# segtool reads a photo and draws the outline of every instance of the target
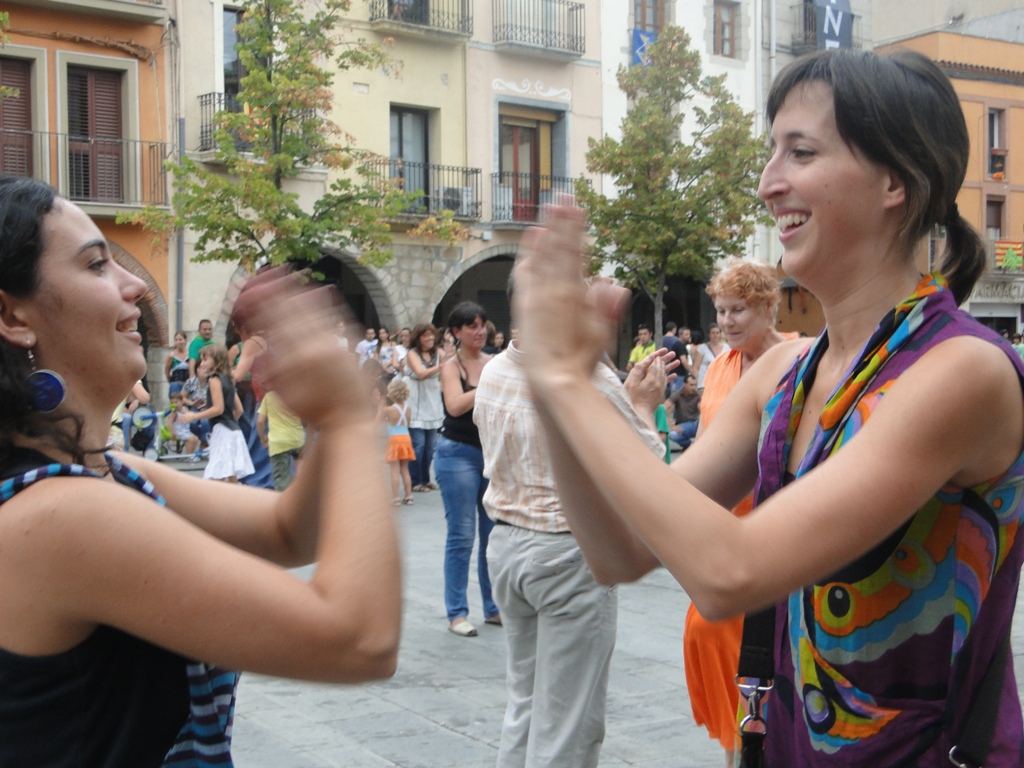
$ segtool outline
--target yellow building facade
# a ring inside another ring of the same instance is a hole
[[[393,63],[378,71],[341,71],[335,81],[334,121],[353,137],[355,147],[375,154],[371,164],[393,183],[421,195],[391,224],[395,239],[393,260],[379,270],[351,263],[355,254],[337,254],[365,290],[362,296],[342,288],[363,321],[389,326],[409,326],[422,321],[444,322],[450,309],[461,299],[480,302],[500,330],[508,332],[511,321],[504,288],[523,230],[538,220],[544,204],[574,190],[577,178],[586,177],[585,158],[588,138],[602,135],[599,5],[595,2],[462,0],[372,0],[366,6],[354,6],[353,35],[386,44]],[[454,245],[407,235],[424,218],[437,215],[449,209],[471,234]]]

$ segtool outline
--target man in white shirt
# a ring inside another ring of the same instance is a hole
[[[368,360],[372,355],[377,345],[376,332],[373,328],[368,327],[365,331],[364,339],[359,342],[356,346],[355,351],[359,356],[359,364],[360,366]]]
[[[605,730],[605,705],[610,661],[615,641],[617,617],[617,589],[597,584],[561,511],[546,441],[530,395],[519,341],[514,341],[484,367],[476,393],[473,419],[479,429],[484,458],[484,475],[491,479],[483,500],[487,513],[496,523],[488,542],[487,555],[494,598],[500,609],[508,646],[507,681],[508,700],[499,747],[497,768],[592,768],[597,765]],[[604,364],[597,365],[592,379],[659,457],[665,448],[653,426],[653,413],[665,386],[652,388],[654,402],[642,403],[643,416],[635,409],[617,376]]]

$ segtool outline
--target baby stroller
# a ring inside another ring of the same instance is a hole
[[[157,427],[157,415],[149,408],[145,406],[139,406],[130,417],[122,422],[123,427],[130,424],[130,438],[126,434],[127,442],[126,451],[129,447],[148,458],[153,459],[157,457],[156,444],[155,446]]]

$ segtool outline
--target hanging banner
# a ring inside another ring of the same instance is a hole
[[[655,32],[638,29],[634,29],[632,43],[632,65],[639,65],[648,66],[650,62],[648,52],[648,47],[654,44],[656,40],[656,34]]]
[[[817,49],[846,48],[852,48],[852,30],[854,18],[850,6],[850,0],[815,0],[817,35]]]

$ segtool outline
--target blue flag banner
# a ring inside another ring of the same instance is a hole
[[[632,65],[639,65],[648,66],[650,62],[649,58],[648,49],[656,40],[656,33],[649,31],[638,29],[633,29],[632,49],[633,53],[632,60]]]
[[[814,0],[817,12],[817,49],[846,48],[852,48],[852,30],[854,18],[850,6],[850,0]]]

